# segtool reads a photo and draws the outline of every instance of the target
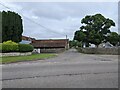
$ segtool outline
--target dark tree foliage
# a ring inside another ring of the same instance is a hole
[[[74,40],[78,40],[79,42],[83,41],[81,42],[87,41],[85,39],[86,35],[85,32],[84,32],[80,30],[79,30],[75,32]]]
[[[111,32],[107,37],[107,41],[111,43],[113,46],[117,46],[119,41],[119,35],[115,32]]]
[[[74,40],[78,40],[77,41],[82,43],[82,47],[83,45],[83,43],[88,43],[88,41],[86,37],[86,33],[84,31],[80,30],[76,31],[74,36]]]
[[[69,41],[69,45],[71,49],[72,48],[82,47],[82,43],[76,40],[71,40],[73,41]]]
[[[9,11],[5,12],[4,10],[3,12],[0,12],[1,13],[2,13],[2,42],[6,41],[11,40],[15,42],[19,42],[23,39],[21,38],[22,36],[23,28],[21,16],[17,13]]]
[[[120,33],[118,36],[118,46],[120,46]]]
[[[74,41],[69,41],[69,47],[71,48],[76,46],[76,42],[73,40]]]
[[[81,21],[82,25],[83,24],[80,28],[80,30],[76,31],[74,36],[74,40],[76,40],[84,42],[86,45],[87,46],[89,46],[89,43],[94,44],[97,46],[101,43],[106,41],[107,34],[111,33],[110,28],[112,27],[110,26],[115,26],[115,22],[114,24],[113,20],[109,19],[110,18],[106,18],[102,15],[100,14],[96,14],[94,15],[88,15],[84,17]]]

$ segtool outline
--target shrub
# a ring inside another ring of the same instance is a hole
[[[82,42],[77,42],[77,46],[79,47],[82,47]]]
[[[32,52],[34,48],[33,47],[32,45],[26,44],[19,44],[14,42],[10,40],[5,42],[4,41],[1,45],[0,43],[0,53],[2,50],[3,53],[8,52]]]
[[[32,52],[34,48],[33,47],[32,45],[28,44],[21,44],[17,45],[19,46],[19,52]]]
[[[0,42],[0,52],[2,52],[2,44]]]
[[[17,52],[18,50],[18,44],[10,40],[9,41],[3,42],[2,47],[2,52]]]
[[[13,40],[10,40],[3,42],[3,44],[12,45],[10,44],[15,45],[19,45],[17,43],[12,41]]]

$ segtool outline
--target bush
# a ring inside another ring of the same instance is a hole
[[[77,42],[77,46],[79,47],[82,47],[82,42]]]
[[[2,52],[17,52],[18,50],[18,44],[10,40],[9,41],[3,42],[2,47]]]
[[[21,44],[17,45],[19,46],[19,52],[32,52],[34,48],[33,47],[32,45],[28,44]]]
[[[0,43],[0,53],[2,50],[3,53],[10,52],[32,52],[34,48],[33,47],[32,45],[26,44],[19,44],[14,42],[10,40],[5,42],[4,41],[1,45]]]
[[[0,54],[2,51],[2,44],[0,42]]]

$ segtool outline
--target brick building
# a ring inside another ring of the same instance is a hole
[[[67,39],[51,39],[47,40],[33,40],[31,44],[32,45],[33,45],[36,51],[40,53],[40,52],[43,53],[52,53],[61,52],[69,48],[69,40]]]
[[[22,36],[22,41],[19,43],[24,44],[29,44],[33,41],[37,39],[25,36]]]

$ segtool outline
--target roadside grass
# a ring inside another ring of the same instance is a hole
[[[31,54],[33,55],[25,56],[12,56],[2,57],[2,59],[0,59],[0,64],[5,64],[18,62],[27,61],[32,61],[46,59],[51,58],[56,56],[56,54]]]

